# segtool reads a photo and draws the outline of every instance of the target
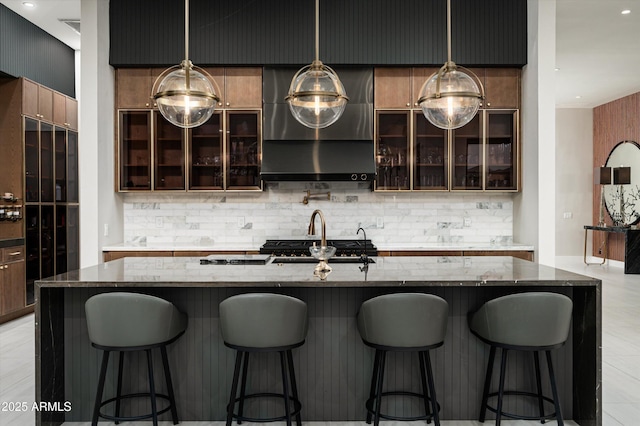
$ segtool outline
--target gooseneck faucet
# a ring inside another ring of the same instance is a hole
[[[364,242],[364,251],[361,255],[361,259],[366,266],[368,267],[369,259],[368,260],[367,249],[367,242],[366,231],[361,227],[359,227],[357,231],[357,236],[361,231],[363,232]]]
[[[315,235],[315,219],[318,214],[320,216],[321,224],[321,247],[327,247],[326,236],[326,224],[324,216],[322,212],[318,209],[317,209],[312,213],[308,230],[308,235]]]

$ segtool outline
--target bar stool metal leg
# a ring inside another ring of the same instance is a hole
[[[554,372],[552,364],[551,353],[549,350],[545,350],[548,367],[551,385],[554,403],[555,408],[556,412],[556,418],[558,426],[564,426],[563,418],[560,405],[556,383],[555,378]]]
[[[434,381],[429,352],[424,350],[423,355],[424,361],[426,366],[428,383],[429,387],[429,394],[431,402],[434,423],[436,426],[440,426],[439,415],[436,396]]]
[[[495,360],[496,347],[491,345],[490,351],[486,374],[482,400],[481,405],[481,409],[479,419],[480,422],[484,422],[486,417],[486,413],[491,382],[493,372],[493,368]]]
[[[287,426],[292,426],[291,415],[290,403],[289,390],[289,384],[285,359],[285,355],[284,351],[279,351],[283,388],[284,403],[286,422]]]
[[[299,401],[297,386],[294,368],[292,353],[290,349],[286,351],[287,359],[288,359],[289,373],[291,381],[292,390],[294,401]],[[301,426],[301,415],[299,410],[296,416],[296,420],[297,426]]]
[[[376,394],[378,374],[378,371],[380,363],[380,351],[376,349],[375,354],[373,370],[371,380],[369,399],[372,401]],[[371,424],[373,414],[367,409],[366,423]]]
[[[101,405],[108,363],[110,351],[103,351],[102,361],[101,366],[98,385],[94,407],[92,418],[92,426],[97,426],[100,407]]]
[[[425,362],[424,358],[421,351],[418,353],[420,369],[422,390],[424,397],[424,407],[426,416],[430,416],[431,412],[429,401],[429,389],[427,384],[425,368]],[[427,423],[429,423],[432,421],[428,418]]]
[[[232,385],[229,402],[227,409],[227,413],[226,426],[231,426],[232,421],[236,395],[237,394],[238,378],[240,373],[240,369],[242,358],[242,352],[237,350],[236,357]]]
[[[545,423],[543,396],[541,382],[540,366],[539,361],[539,356],[538,351],[534,351],[533,355],[534,355],[535,372],[536,376],[537,393],[539,410],[539,414],[541,423]]]
[[[245,396],[246,394],[246,385],[248,372],[248,368],[249,352],[244,352],[243,355],[244,358],[241,376],[241,384],[239,404],[237,424],[242,424],[241,418],[243,417]]]
[[[502,347],[501,354],[500,378],[497,407],[496,412],[496,426],[499,426],[501,421],[503,400],[504,394],[504,384],[506,373],[506,367],[508,350]]]
[[[119,364],[118,369],[117,388],[116,398],[115,413],[115,417],[120,417],[120,413],[121,391],[122,386],[123,364],[124,352],[121,351],[119,354]],[[115,424],[119,424],[119,420],[115,420]]]
[[[156,397],[153,368],[152,358],[150,349],[145,350],[147,358],[149,381],[149,386],[151,402],[152,416],[153,426],[158,426],[157,409]]]
[[[374,422],[374,426],[379,426],[381,406],[381,401],[383,385],[384,373],[386,361],[386,351],[382,350],[380,352],[380,365],[378,371],[377,385],[376,396],[375,409]]]
[[[179,423],[176,404],[175,400],[175,396],[173,388],[172,380],[169,367],[168,358],[166,348],[166,346],[162,346],[161,351],[163,363],[165,378],[168,391],[169,400],[171,408],[171,412],[173,424],[175,425]]]

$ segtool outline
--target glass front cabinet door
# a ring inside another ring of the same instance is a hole
[[[466,125],[452,131],[451,134],[452,147],[451,151],[452,161],[452,190],[482,190],[483,154],[483,139],[482,110]]]
[[[200,126],[191,129],[191,134],[189,150],[189,165],[190,174],[189,190],[223,190],[223,170],[224,156],[222,139],[223,133],[221,125],[221,113],[216,111],[207,122]]]
[[[261,154],[261,119],[259,111],[227,111],[226,150],[227,163],[225,181],[225,190],[261,190],[260,168]]]
[[[410,134],[409,129],[410,111],[376,111],[377,134],[376,159],[377,174],[375,183],[377,190],[410,190],[410,165],[409,156],[411,152],[410,147]]]
[[[518,147],[516,141],[516,136],[518,133],[517,113],[513,110],[486,110],[486,117],[485,162],[486,167],[485,174],[485,189],[495,191],[514,191],[518,189],[517,180],[517,169]]]
[[[151,133],[150,112],[146,111],[121,111],[119,117],[120,136],[119,147],[119,160],[120,166],[119,187],[120,191],[151,190]]]
[[[415,128],[413,162],[414,166],[413,181],[413,190],[447,190],[449,186],[448,179],[449,164],[448,149],[448,136],[447,131],[439,128],[430,123],[421,112],[415,112],[414,121]]]
[[[167,120],[158,112],[154,112],[155,129],[154,136],[154,151],[155,155],[154,168],[154,190],[185,190],[185,172],[184,163],[185,151],[184,146],[185,136],[185,130],[172,124]]]

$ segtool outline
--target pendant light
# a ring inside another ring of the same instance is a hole
[[[468,69],[456,65],[451,59],[451,0],[447,0],[447,38],[448,58],[446,63],[423,84],[418,101],[427,120],[437,127],[444,129],[455,129],[463,126],[472,120],[479,108],[481,102],[484,98],[484,92],[482,84],[476,75]]]
[[[189,37],[189,0],[185,0],[185,58],[181,63],[166,70],[157,78],[153,85],[152,96],[155,100],[161,114],[171,123],[182,128],[191,128],[199,126],[208,120],[211,116],[219,99],[213,86],[211,77],[202,69],[194,66],[188,57]]]
[[[298,122],[307,127],[316,129],[328,127],[339,119],[343,112],[348,101],[345,90],[336,73],[329,67],[323,64],[319,59],[319,0],[316,0],[315,18],[315,59],[311,64],[300,69],[293,77],[286,100],[289,105],[292,114]]]

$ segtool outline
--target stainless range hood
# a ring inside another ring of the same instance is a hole
[[[375,176],[375,164],[373,142],[364,140],[350,140],[346,141],[336,140],[301,141],[281,140],[264,140],[263,145],[262,170],[262,179],[266,181],[372,181]]]
[[[336,69],[350,99],[342,116],[337,122],[325,129],[309,129],[297,122],[290,113],[288,105],[284,100],[292,78],[297,69],[287,68],[265,68],[263,72],[264,117],[261,177],[265,181],[372,181],[375,177],[375,162],[373,136],[373,105],[372,101],[373,79],[373,70],[369,68],[350,68]]]

